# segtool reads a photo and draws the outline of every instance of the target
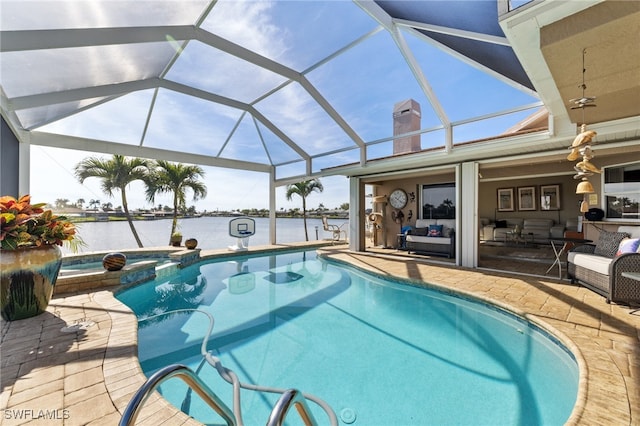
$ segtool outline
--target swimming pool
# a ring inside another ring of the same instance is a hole
[[[231,405],[231,389],[203,359],[199,348],[210,324],[201,312],[170,312],[179,309],[197,309],[213,315],[216,322],[207,348],[245,382],[284,388],[296,388],[322,398],[332,406],[342,424],[370,425],[473,424],[563,424],[568,418],[576,401],[579,371],[572,354],[554,338],[531,323],[488,304],[381,279],[348,267],[343,267],[317,258],[313,251],[201,263],[184,269],[169,279],[158,280],[120,292],[116,297],[132,308],[139,318],[139,358],[146,375],[176,361],[190,366],[227,404]],[[160,390],[167,399],[205,424],[221,421],[195,395],[191,395],[182,383],[169,381]],[[243,392],[242,403],[245,424],[264,424],[278,396]],[[315,418],[326,425],[326,414],[310,403]]]

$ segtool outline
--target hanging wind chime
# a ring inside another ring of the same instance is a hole
[[[583,199],[580,208],[581,213],[588,212],[589,209],[588,194],[596,193],[588,178],[595,173],[601,173],[601,170],[591,163],[594,153],[590,146],[595,143],[593,140],[597,133],[595,131],[586,129],[585,114],[585,108],[597,106],[594,103],[596,97],[589,97],[585,95],[586,86],[585,81],[585,61],[586,47],[582,52],[582,83],[579,87],[583,90],[581,98],[571,99],[570,102],[574,104],[570,109],[582,109],[582,123],[580,127],[580,132],[576,137],[570,147],[571,151],[567,158],[570,162],[581,158],[581,161],[575,164],[574,168],[577,172],[573,179],[580,179],[576,189],[576,194],[583,194]]]

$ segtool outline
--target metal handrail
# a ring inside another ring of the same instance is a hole
[[[289,409],[294,404],[302,419],[307,426],[314,426],[318,424],[307,406],[307,401],[313,401],[327,414],[330,426],[338,426],[339,422],[335,413],[327,403],[314,395],[304,394],[295,389],[286,390],[278,388],[242,383],[233,371],[223,366],[220,360],[207,350],[208,340],[212,333],[214,320],[212,314],[196,309],[179,309],[145,318],[145,320],[175,312],[198,312],[206,315],[209,319],[209,326],[208,331],[201,345],[201,353],[205,361],[218,372],[223,379],[233,386],[233,410],[229,409],[205,383],[201,381],[198,375],[184,365],[176,364],[165,367],[152,375],[136,393],[128,405],[119,424],[121,426],[129,426],[134,424],[141,406],[152,392],[163,382],[171,377],[178,376],[223,418],[230,426],[243,426],[243,422],[241,410],[240,390],[244,389],[261,392],[282,394],[272,410],[268,425],[282,425]],[[183,404],[185,404],[190,397],[188,393]],[[197,371],[203,366],[202,362]]]
[[[180,364],[174,364],[163,368],[151,376],[136,393],[129,403],[119,423],[120,426],[129,426],[134,425],[142,406],[154,390],[163,382],[173,377],[177,377],[181,379],[191,388],[215,411],[225,420],[228,426],[236,426],[236,421],[232,412],[217,396],[192,370],[185,366]]]
[[[267,423],[267,426],[282,426],[286,416],[292,405],[293,407],[294,405],[305,425],[310,426],[315,426],[317,423],[306,403],[306,399],[301,392],[295,389],[289,389],[283,393],[274,406]]]

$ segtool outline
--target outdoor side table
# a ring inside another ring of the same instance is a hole
[[[562,238],[552,238],[550,241],[556,259],[552,265],[548,269],[544,274],[548,274],[551,270],[557,263],[559,271],[559,279],[562,279],[562,262],[560,258],[565,252],[566,243],[572,243],[576,245],[586,244],[592,242],[592,240],[577,238],[573,238],[566,237]],[[557,242],[562,244],[559,248],[556,245]]]

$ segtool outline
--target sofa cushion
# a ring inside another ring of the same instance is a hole
[[[433,244],[442,245],[451,245],[451,239],[446,237],[440,237],[418,236],[410,234],[406,236],[406,242],[417,243]]]
[[[625,238],[629,237],[628,233],[619,232],[615,232],[601,231],[596,247],[593,254],[603,256],[609,258],[613,258],[616,254],[621,241]]]
[[[551,219],[525,219],[523,223],[523,228],[530,228],[549,229],[554,225],[554,221]]]
[[[440,235],[434,238],[442,237],[445,238],[451,237],[454,233],[456,220],[454,219],[418,219],[416,221],[415,228],[412,227],[411,234],[417,236],[430,236],[429,233],[431,227],[436,225],[440,228],[431,228],[434,229],[440,229]]]
[[[447,237],[448,237],[452,236],[454,231],[455,231],[456,221],[455,219],[438,219],[437,224],[442,225],[443,225],[442,236]]]
[[[639,251],[640,245],[640,238],[624,238],[620,243],[616,256],[626,253],[635,253]]]
[[[507,226],[507,221],[505,220],[496,220],[495,224],[495,228],[506,228]]]
[[[535,241],[546,241],[550,238],[551,234],[551,230],[554,224],[554,221],[550,219],[526,219],[523,224],[522,231],[522,235],[531,235]]]
[[[437,223],[437,220],[435,219],[417,219],[416,222],[415,227],[418,228],[428,228],[429,226]]]
[[[494,234],[495,224],[491,224],[486,226],[482,229],[482,239],[486,241],[489,241],[494,239]]]
[[[597,255],[577,252],[569,252],[568,257],[569,262],[594,272],[607,276],[609,275],[609,266],[614,259]]]
[[[523,227],[524,219],[518,218],[507,218],[506,220],[507,224],[507,228],[512,228],[512,229],[516,226],[520,227],[521,228]]]

